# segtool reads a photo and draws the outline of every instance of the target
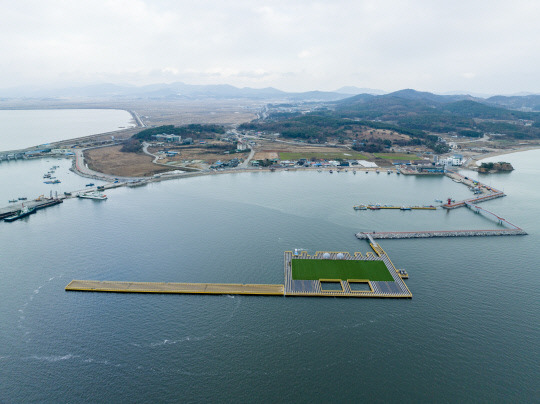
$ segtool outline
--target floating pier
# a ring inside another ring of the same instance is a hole
[[[106,292],[129,293],[159,293],[182,294],[228,294],[251,295],[278,295],[283,296],[284,292],[284,285],[262,284],[226,284],[204,283],[175,283],[153,282],[129,282],[107,281],[79,280],[73,280],[66,286],[65,291],[72,291]]]
[[[358,297],[411,298],[412,294],[402,280],[408,278],[406,271],[396,269],[382,248],[374,242],[370,244],[374,252],[368,252],[365,257],[360,253],[350,254],[346,252],[318,252],[313,256],[309,256],[304,250],[300,255],[287,250],[284,254],[284,268],[285,284],[232,284],[210,283],[182,283],[73,280],[65,287],[66,291],[131,293],[194,294],[260,295],[273,296],[336,297]],[[293,267],[302,260],[311,260],[302,262],[310,264],[314,261],[320,272],[314,271],[303,277],[301,270],[293,274]],[[333,278],[324,277],[318,278],[325,270],[327,274],[332,274]],[[338,285],[338,289],[327,289],[328,285]],[[344,274],[343,266],[347,267]],[[341,275],[337,280],[336,274]]]

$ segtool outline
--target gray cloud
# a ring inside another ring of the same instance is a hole
[[[446,2],[434,0],[324,1],[183,1],[103,0],[70,2],[52,1],[0,2],[0,86],[81,84],[108,81],[135,84],[178,81],[203,84],[218,83],[258,87],[273,86],[287,90],[329,90],[346,85],[392,90],[409,87],[440,92],[460,89],[488,93],[509,93],[521,91],[540,91],[540,24],[540,9],[534,1],[460,1]]]

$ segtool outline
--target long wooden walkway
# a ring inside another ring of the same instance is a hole
[[[72,291],[108,292],[127,293],[159,293],[182,294],[228,294],[251,295],[284,295],[284,286],[272,284],[225,284],[203,283],[174,283],[152,282],[131,282],[109,281],[77,280],[73,280],[66,286],[65,291]]]

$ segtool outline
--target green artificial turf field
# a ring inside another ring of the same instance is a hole
[[[297,280],[342,279],[340,280],[355,279],[364,279],[372,281],[394,281],[386,266],[382,261],[341,260],[309,259],[292,259],[292,279]]]

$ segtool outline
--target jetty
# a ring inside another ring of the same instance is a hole
[[[58,205],[64,201],[60,198],[49,198],[45,199],[26,201],[22,201],[18,203],[15,203],[3,208],[0,208],[0,219],[2,219],[16,214],[22,209],[23,205],[29,208],[35,208],[35,210],[39,210],[44,209],[51,206]]]
[[[368,239],[368,236],[374,239],[399,239],[422,238],[449,237],[463,237],[486,236],[508,236],[527,235],[527,232],[521,229],[496,229],[492,230],[486,229],[488,230],[456,230],[422,231],[394,232],[376,232],[368,233],[360,232],[355,234],[358,239]]]

